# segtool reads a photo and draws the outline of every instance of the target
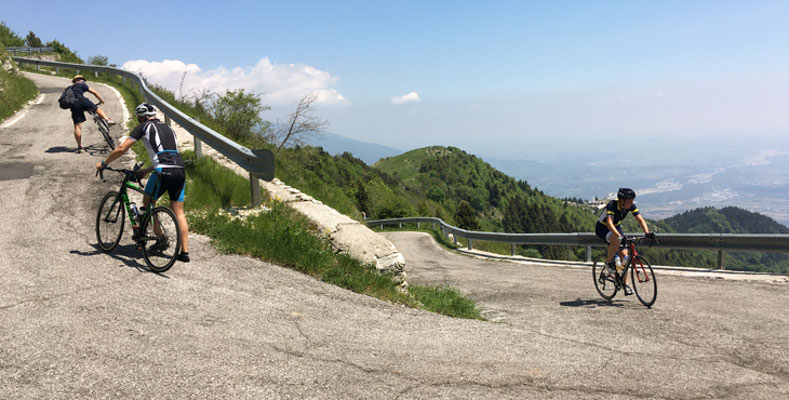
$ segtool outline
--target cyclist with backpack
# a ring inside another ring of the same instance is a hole
[[[654,234],[650,233],[645,220],[641,215],[634,200],[636,196],[635,192],[629,188],[620,188],[617,193],[617,199],[609,201],[601,213],[596,224],[595,234],[608,244],[608,249],[606,263],[609,274],[613,274],[616,270],[614,259],[624,234],[620,224],[623,219],[631,212],[647,236],[654,238]],[[624,248],[618,255],[624,264],[628,251]],[[629,295],[633,293],[631,288],[625,285],[625,294]],[[624,280],[627,281],[627,275]]]
[[[75,75],[72,80],[72,85],[64,91],[64,95],[61,98],[61,107],[66,106],[70,109],[72,120],[74,124],[74,136],[77,143],[77,153],[81,153],[84,149],[81,144],[81,124],[86,121],[84,111],[91,111],[95,112],[106,121],[108,125],[113,125],[116,123],[103,112],[98,106],[104,103],[100,95],[86,84],[86,79],[81,75]],[[98,99],[99,103],[95,104],[84,96],[85,91],[90,93]]]
[[[147,181],[145,188],[146,195],[143,200],[143,208],[153,207],[160,196],[167,192],[170,199],[170,207],[174,213],[180,230],[181,242],[181,248],[176,259],[183,262],[189,262],[188,241],[188,225],[184,210],[185,179],[184,164],[178,148],[177,137],[172,129],[157,118],[156,109],[152,105],[144,103],[134,108],[139,124],[131,133],[127,139],[116,148],[106,159],[96,164],[96,169],[100,171],[107,165],[125,153],[139,140],[144,144],[152,163],[152,167],[137,171],[136,179],[140,179],[153,170],[154,174]]]

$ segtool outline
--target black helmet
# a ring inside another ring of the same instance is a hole
[[[636,196],[635,192],[632,189],[628,188],[619,188],[618,192],[617,193],[617,198],[620,200],[634,199]]]

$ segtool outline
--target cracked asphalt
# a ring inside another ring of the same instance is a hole
[[[406,257],[410,283],[449,283],[477,299],[489,321],[460,320],[394,305],[331,286],[292,270],[240,256],[219,254],[204,236],[190,236],[191,264],[178,263],[163,276],[147,272],[126,231],[119,249],[108,255],[97,249],[94,231],[95,210],[102,194],[116,186],[94,179],[93,166],[105,149],[94,126],[82,133],[90,153],[75,154],[68,113],[57,108],[56,100],[67,80],[30,74],[45,97],[14,124],[0,129],[0,370],[0,398],[19,399],[127,398],[406,399],[483,399],[769,398],[789,399],[787,284],[659,276],[659,299],[652,310],[627,297],[608,304],[598,298],[587,269],[478,260],[439,249],[429,237],[397,232],[389,237]],[[106,111],[116,119],[122,106],[106,87],[94,86],[107,100]],[[117,163],[131,165],[130,157]]]

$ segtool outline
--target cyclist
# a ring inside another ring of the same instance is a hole
[[[78,146],[76,152],[81,153],[84,149],[81,145],[81,124],[86,121],[85,111],[94,111],[110,125],[114,125],[116,123],[103,112],[98,106],[105,103],[100,95],[86,84],[86,79],[81,75],[75,75],[72,80],[72,89],[77,99],[75,103],[70,108],[72,120],[74,124],[74,136]],[[90,93],[99,100],[98,105],[92,102],[83,95],[86,92]]]
[[[135,178],[141,178],[153,170],[155,172],[147,181],[143,203],[143,208],[153,207],[160,196],[166,191],[169,195],[171,208],[175,214],[180,230],[181,248],[176,260],[184,262],[190,262],[188,247],[188,226],[184,211],[184,201],[185,183],[184,164],[178,149],[177,137],[172,129],[157,118],[154,106],[143,103],[134,108],[139,124],[131,133],[127,140],[120,144],[106,159],[96,164],[97,171],[121,156],[138,140],[142,140],[152,162],[152,167],[140,170]],[[163,247],[167,244],[157,244]]]
[[[654,237],[654,234],[650,233],[646,222],[641,215],[635,202],[636,193],[631,188],[620,188],[617,193],[617,199],[609,201],[601,213],[596,224],[595,234],[608,244],[608,248],[606,262],[608,273],[613,274],[616,270],[615,265],[613,260],[619,247],[620,242],[624,235],[620,223],[631,212],[645,233],[649,237]],[[617,254],[624,261],[629,250],[624,249]],[[632,289],[626,285],[624,289],[626,295],[632,294]],[[627,274],[624,279],[627,281]]]

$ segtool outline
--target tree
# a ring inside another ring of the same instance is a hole
[[[33,31],[29,31],[28,35],[26,37],[25,42],[28,47],[43,47],[41,39],[37,37]]]
[[[286,124],[280,124],[277,133],[277,137],[281,138],[281,142],[277,148],[278,152],[289,140],[299,145],[303,143],[301,137],[309,133],[317,134],[323,132],[327,126],[328,122],[320,119],[312,114],[312,104],[318,97],[314,95],[305,95],[299,102],[295,112],[291,114]]]
[[[0,22],[0,43],[5,47],[13,47],[24,46],[24,39],[21,38],[8,27],[4,22]]]
[[[455,220],[458,225],[461,229],[472,230],[478,230],[480,226],[476,216],[476,213],[469,202],[461,200],[458,206],[458,209],[455,216]]]
[[[225,134],[232,138],[239,140],[246,140],[253,139],[253,133],[256,129],[263,130],[267,130],[269,123],[263,120],[261,116],[262,112],[271,108],[262,104],[259,95],[254,93],[246,93],[243,88],[236,90],[227,90],[225,94],[219,97],[213,102],[212,109],[213,116],[217,123],[224,128]]]
[[[88,64],[92,65],[103,66],[107,66],[108,64],[108,57],[100,55],[95,55],[97,56],[93,56],[88,59]]]
[[[85,62],[75,53],[62,43],[57,40],[54,40],[47,43],[45,47],[52,47],[54,52],[59,54],[60,61],[67,62],[82,64]]]

